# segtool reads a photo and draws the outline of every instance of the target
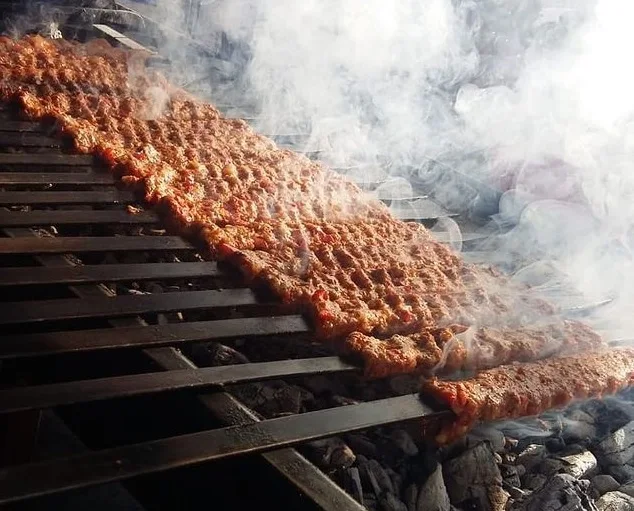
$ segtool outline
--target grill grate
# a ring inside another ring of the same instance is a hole
[[[2,172],[3,186],[20,184],[24,186],[94,184],[103,188],[98,191],[4,191],[0,197],[3,205],[19,206],[20,210],[0,211],[0,225],[6,237],[0,239],[0,254],[22,261],[34,256],[39,266],[0,266],[0,285],[7,291],[25,286],[36,289],[45,285],[69,285],[77,298],[42,299],[35,291],[29,300],[5,302],[0,311],[0,324],[19,327],[19,334],[3,336],[0,342],[0,359],[24,362],[42,356],[141,347],[168,371],[11,388],[0,391],[0,413],[14,418],[27,417],[29,412],[89,401],[128,397],[149,393],[216,389],[204,402],[230,424],[238,420],[247,424],[158,440],[39,463],[20,464],[0,470],[0,503],[5,503],[247,453],[277,450],[266,454],[267,459],[313,499],[331,509],[358,509],[358,505],[297,451],[284,447],[314,439],[425,415],[431,412],[415,395],[387,400],[378,408],[371,403],[258,422],[251,413],[220,388],[225,384],[303,375],[351,372],[357,369],[335,357],[278,361],[197,369],[193,367],[183,368],[178,354],[171,347],[199,341],[258,338],[260,342],[268,335],[307,335],[310,329],[299,315],[270,316],[275,305],[261,301],[250,289],[209,289],[152,294],[108,296],[98,284],[147,280],[200,279],[234,278],[214,262],[77,264],[80,254],[97,255],[149,251],[154,253],[195,252],[191,244],[177,237],[129,235],[107,236],[40,236],[32,227],[43,225],[65,226],[110,224],[116,228],[159,222],[153,213],[130,214],[124,209],[79,211],[63,209],[37,210],[24,207],[45,204],[62,209],[79,203],[99,208],[105,201],[121,208],[134,200],[129,194],[104,187],[114,185],[113,180],[93,168],[89,173],[42,173],[30,153],[12,153],[9,165],[29,165],[29,172]],[[131,316],[200,310],[215,312],[225,308],[236,309],[248,317],[150,325]],[[56,329],[56,322],[80,319],[110,318],[111,327],[85,330]],[[29,324],[52,323],[44,332],[23,333]],[[59,155],[54,165],[75,164],[74,156]],[[251,318],[248,307],[259,309]]]
[[[173,346],[199,341],[257,337],[261,343],[266,335],[308,335],[310,329],[300,315],[270,316],[276,305],[262,300],[250,289],[211,289],[150,294],[107,296],[97,287],[84,288],[89,284],[120,281],[229,277],[215,262],[200,262],[75,265],[64,254],[100,253],[107,252],[195,250],[189,243],[173,236],[104,236],[38,237],[35,230],[14,227],[73,224],[72,215],[87,218],[80,224],[111,223],[120,226],[130,224],[123,216],[137,217],[124,210],[100,211],[5,211],[0,214],[0,225],[7,237],[0,239],[0,254],[24,257],[38,256],[41,267],[0,267],[0,285],[4,288],[53,284],[82,285],[76,298],[39,299],[5,302],[0,310],[0,325],[20,325],[20,331],[34,323],[81,319],[117,318],[179,311],[237,309],[248,317],[207,321],[187,321],[162,325],[132,324],[132,318],[111,328],[82,330],[54,330],[3,336],[0,343],[0,359],[9,360],[110,349]],[[233,456],[266,451],[337,434],[424,416],[433,413],[416,395],[329,409],[239,426],[206,431],[35,464],[21,465],[0,470],[0,502],[7,502]],[[80,403],[148,394],[221,387],[228,384],[307,375],[356,372],[357,368],[335,356],[202,368],[194,368],[11,388],[0,391],[0,414],[25,412]],[[39,192],[2,192],[14,198],[9,203],[24,206],[23,198]],[[11,172],[12,182],[29,183],[28,174]],[[89,193],[48,191],[49,196]],[[265,317],[249,317],[249,306]],[[65,199],[49,201],[63,207]],[[145,220],[158,221],[153,215],[147,213]],[[226,406],[233,401],[227,396],[222,398]],[[300,456],[288,449],[287,456]]]
[[[268,338],[310,339],[310,328],[302,317],[242,286],[230,271],[197,255],[196,246],[178,237],[142,230],[149,226],[160,230],[160,219],[152,212],[128,213],[126,205],[135,204],[134,194],[116,189],[112,175],[102,173],[91,157],[61,153],[58,141],[47,138],[44,126],[15,120],[6,114],[0,120],[0,147],[12,149],[0,154],[0,230],[0,287],[7,293],[26,289],[26,299],[4,302],[0,310],[0,324],[11,327],[0,339],[0,360],[24,367],[40,363],[43,357],[113,351],[123,360],[129,352],[139,349],[163,371],[54,382],[33,381],[0,390],[0,414],[14,424],[38,424],[38,410],[142,395],[205,390],[209,394],[198,397],[205,407],[228,427],[162,438],[38,463],[26,462],[0,469],[0,504],[251,453],[262,453],[267,461],[323,509],[360,509],[359,505],[291,446],[334,435],[425,417],[442,418],[448,413],[434,411],[415,394],[261,421],[223,388],[228,384],[320,374],[357,373],[358,368],[332,356],[199,368],[174,348],[197,342],[244,339],[265,344]],[[116,283],[175,280],[195,285],[195,289],[146,294],[116,294]],[[63,286],[67,296],[53,299],[47,296],[47,286]],[[421,220],[433,219],[444,212],[439,208],[430,208]],[[165,313],[180,313],[177,319]],[[141,262],[128,262],[139,256]],[[36,147],[42,152],[27,152]]]

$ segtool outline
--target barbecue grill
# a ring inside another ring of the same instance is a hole
[[[2,290],[0,357],[4,384],[0,392],[0,411],[3,428],[0,477],[0,503],[13,503],[108,483],[123,482],[137,494],[158,501],[161,485],[185,484],[181,475],[189,467],[218,467],[206,485],[210,493],[222,491],[225,468],[252,470],[251,474],[269,473],[265,487],[282,484],[302,495],[301,503],[327,509],[361,509],[360,505],[295,448],[317,439],[429,417],[436,421],[449,413],[424,404],[416,393],[263,420],[232,395],[232,385],[319,375],[358,377],[360,368],[311,343],[310,326],[301,315],[285,308],[258,290],[247,289],[234,272],[209,259],[187,240],[167,234],[158,215],[144,210],[132,193],[118,188],[114,178],[88,156],[68,154],[62,141],[51,137],[47,126],[21,121],[12,110],[0,111],[0,286]],[[87,446],[82,452],[39,459],[37,453],[38,428],[61,417]],[[194,363],[196,346],[203,341],[260,348],[262,361],[200,367]],[[105,22],[113,13],[95,11],[86,19],[76,16],[84,25],[71,33],[80,38],[105,37],[116,44],[134,48],[140,44]],[[431,224],[449,213],[422,193],[414,199],[424,204],[409,209],[407,200],[392,200],[401,216]],[[135,21],[133,30],[154,25],[126,9],[116,20]],[[476,232],[462,236],[465,245],[482,236]],[[279,137],[278,142],[293,146],[293,137]],[[263,463],[245,455],[261,454]]]

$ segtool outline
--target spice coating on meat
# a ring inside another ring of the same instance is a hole
[[[514,362],[529,362],[557,355],[567,355],[595,350],[605,345],[603,339],[594,331],[581,323],[574,321],[565,321],[537,327],[495,328],[485,327],[476,329],[461,325],[454,325],[441,329],[425,329],[414,334],[393,336],[386,340],[382,340],[356,332],[348,336],[344,345],[347,352],[363,360],[366,376],[374,378],[399,373],[419,372],[427,374],[446,374],[457,371],[470,371],[490,368]]]
[[[460,381],[443,381],[436,378],[422,381],[421,392],[448,406],[456,415],[456,420],[444,427],[436,437],[437,443],[446,444],[462,436],[479,421],[491,421],[537,415],[549,409],[563,407],[575,400],[600,397],[618,392],[634,383],[634,348],[620,348],[534,362],[502,366],[480,372],[471,379]]]

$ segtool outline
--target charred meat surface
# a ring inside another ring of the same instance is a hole
[[[446,444],[463,435],[479,421],[491,421],[537,415],[549,409],[563,407],[575,400],[597,398],[615,393],[631,385],[634,381],[634,348],[620,348],[546,360],[537,362],[506,365],[480,372],[470,379],[462,381],[442,381],[436,378],[423,381],[421,391],[451,408],[457,416],[456,420],[444,427],[436,437],[437,443]]]

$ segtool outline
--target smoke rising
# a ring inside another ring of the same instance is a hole
[[[525,0],[520,2],[439,0],[387,2],[381,1],[380,0],[217,2],[199,19],[199,26],[220,29],[243,50],[244,64],[240,94],[258,107],[257,128],[266,133],[306,135],[302,149],[321,150],[323,159],[359,181],[391,180],[378,191],[384,196],[402,197],[429,193],[446,206],[474,217],[488,212],[497,233],[477,248],[494,262],[568,309],[586,312],[585,305],[610,301],[586,319],[613,336],[627,336],[631,321],[627,312],[634,299],[632,263],[633,229],[634,96],[629,89],[628,50],[634,42],[628,16],[634,8],[615,0]],[[453,225],[449,225],[454,248],[462,247]]]
[[[634,41],[629,19],[634,7],[616,0],[521,0],[509,3],[498,0],[402,0],[398,2],[345,0],[219,0],[201,6],[195,26],[191,22],[192,2],[161,1],[151,16],[175,29],[159,50],[172,58],[178,72],[171,78],[197,88],[216,104],[248,108],[255,116],[252,122],[262,133],[291,136],[297,150],[320,151],[320,158],[364,185],[378,185],[377,195],[389,198],[415,197],[428,194],[448,208],[472,218],[487,218],[493,234],[469,257],[496,264],[574,314],[583,316],[610,337],[628,337],[632,325],[628,308],[633,302],[634,190],[634,95],[630,91],[628,52]],[[213,72],[227,79],[212,81],[205,73],[210,64],[203,56],[184,52],[180,35],[193,26],[193,37],[212,49],[221,59],[211,65]],[[446,232],[454,250],[464,245],[456,223],[448,219],[435,228]]]

